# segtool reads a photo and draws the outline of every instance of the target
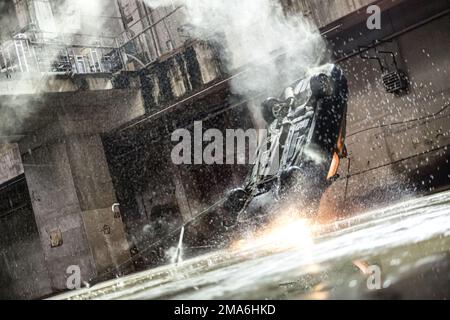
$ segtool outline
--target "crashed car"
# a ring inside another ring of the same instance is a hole
[[[194,223],[192,227],[196,229],[195,240],[199,240],[203,234],[203,244],[223,240],[223,235],[261,221],[273,212],[273,206],[285,202],[291,202],[307,208],[312,214],[316,211],[323,192],[336,179],[340,159],[346,156],[345,140],[346,117],[348,93],[347,81],[341,69],[332,63],[317,68],[311,69],[305,77],[284,90],[283,94],[277,98],[268,98],[262,105],[262,113],[268,125],[266,138],[259,144],[255,163],[243,186],[229,192],[220,208],[206,214],[201,220]]]

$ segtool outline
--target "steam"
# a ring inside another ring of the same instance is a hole
[[[220,44],[223,49],[222,53],[228,70],[234,73],[244,66],[249,67],[244,74],[237,77],[232,81],[232,87],[235,93],[245,95],[264,92],[274,94],[281,88],[287,86],[289,82],[299,78],[308,69],[322,63],[325,56],[325,45],[316,27],[310,22],[300,15],[286,16],[279,1],[275,0],[179,0],[145,0],[150,7],[171,6],[183,5],[186,13],[186,22],[193,27],[193,36],[200,39],[214,41]]]

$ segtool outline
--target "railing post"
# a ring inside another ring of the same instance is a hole
[[[77,74],[78,74],[80,73],[78,67],[78,62],[74,51],[72,48],[72,52],[74,59],[75,69]]]
[[[41,72],[39,63],[38,59],[36,55],[35,47],[34,46],[30,47],[32,48],[32,53],[36,64],[36,68],[38,72]]]
[[[64,47],[66,52],[67,58],[68,63],[70,67],[70,71],[72,72],[73,70],[73,66],[71,62],[70,57],[69,51],[67,46]]]
[[[93,68],[93,72],[94,73],[98,72],[97,71],[97,69],[95,65],[95,60],[93,54],[92,48],[89,48],[90,54],[90,58],[92,61],[91,60]],[[88,70],[91,72],[92,70]],[[90,66],[88,66],[89,68],[90,69]]]
[[[18,47],[17,44],[17,40],[15,39],[13,40],[16,53],[16,55],[17,57],[20,70],[20,72],[23,72],[23,69],[20,56],[19,53]]]

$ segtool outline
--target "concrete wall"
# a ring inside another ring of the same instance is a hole
[[[348,161],[344,161],[341,167],[341,177],[351,176],[337,183],[333,188],[337,193],[339,211],[345,207],[351,211],[419,192],[429,192],[449,185],[448,148],[450,141],[450,123],[448,119],[450,115],[450,87],[449,82],[450,58],[447,53],[450,49],[450,19],[445,16],[420,28],[398,37],[391,43],[382,44],[379,49],[395,52],[400,68],[407,72],[410,80],[410,93],[400,96],[386,93],[381,81],[381,71],[376,61],[364,60],[357,56],[340,63],[349,79],[350,93],[348,112],[347,146],[349,151],[350,169],[348,171]],[[347,182],[347,193],[344,186]]]
[[[70,160],[72,175],[81,212],[81,215],[87,235],[89,246],[93,254],[96,267],[97,274],[100,274],[121,263],[129,258],[128,247],[121,218],[120,216],[116,217],[112,211],[112,207],[117,201],[109,172],[101,139],[99,135],[91,136],[73,136],[66,139],[68,156]]]
[[[40,73],[12,73],[9,79],[3,78],[0,82],[0,96],[5,96],[13,94],[18,96],[23,95],[38,95],[52,93],[75,92],[80,90],[91,91],[111,90],[114,86],[113,85],[111,76],[108,74],[82,75],[76,75],[72,76],[65,74],[55,74],[48,76],[44,76]]]
[[[143,106],[140,91],[130,88],[106,91],[80,91],[63,99],[49,99],[54,105],[47,105],[47,110],[54,114],[30,135],[26,135],[19,141],[26,178],[40,236],[40,240],[51,279],[52,292],[66,289],[67,268],[73,264],[81,268],[83,281],[87,281],[98,278],[106,273],[110,276],[114,271],[115,267],[128,260],[130,256],[121,216],[113,213],[112,207],[117,201],[108,168],[100,134],[143,114]],[[62,243],[55,247],[51,246],[50,236],[56,233],[62,237]],[[102,92],[102,99],[98,100],[99,92]]]
[[[122,73],[117,75],[105,74],[77,75],[73,76],[57,74],[43,78],[35,74],[0,82],[0,111],[2,115],[0,122],[0,141],[13,142],[22,139],[22,144],[27,144],[27,148],[33,148],[33,144],[38,144],[43,135],[49,134],[96,133],[108,131],[141,116],[145,113],[138,75],[133,73]],[[58,120],[65,123],[52,130],[49,127]],[[97,98],[101,95],[102,99]]]
[[[20,151],[17,144],[8,144],[6,145],[0,145],[0,185],[1,185],[15,178],[20,175],[24,172],[23,166],[21,160]]]
[[[103,276],[111,277],[117,266],[128,260],[130,256],[121,215],[113,213],[112,206],[117,202],[100,135],[142,115],[144,111],[141,92],[133,83],[133,76],[122,75],[120,81],[109,76],[101,83],[113,83],[127,89],[114,89],[100,85],[96,90],[72,90],[65,86],[65,80],[52,82],[52,87],[60,93],[43,91],[36,97],[20,94],[11,99],[8,95],[2,101],[2,107],[14,111],[18,105],[26,106],[30,113],[20,115],[24,117],[14,127],[19,148],[17,163],[11,163],[11,157],[4,154],[0,161],[5,164],[2,174],[8,181],[13,175],[13,170],[18,164],[23,169],[27,188],[26,195],[29,199],[28,223],[34,226],[35,233],[30,232],[28,237],[15,241],[15,234],[20,232],[21,225],[11,220],[4,223],[12,240],[2,243],[1,248],[5,258],[2,263],[9,263],[1,277],[1,281],[8,282],[8,292],[1,292],[6,297],[32,298],[66,290],[67,268],[72,265],[80,266],[83,282]],[[42,272],[41,276],[31,273],[26,276],[20,276],[22,271],[33,267]],[[11,255],[14,250],[25,252],[23,258]],[[27,246],[33,253],[20,249],[24,240]],[[56,243],[50,237],[61,238]],[[45,269],[46,279],[41,267]],[[87,88],[94,88],[91,83]]]
[[[42,141],[40,146],[28,151],[23,151],[22,157],[25,169],[25,175],[40,236],[40,240],[47,266],[51,279],[51,286],[53,291],[66,290],[67,268],[72,265],[80,266],[83,281],[88,281],[111,270],[129,258],[129,249],[124,232],[121,216],[116,216],[112,210],[112,206],[117,202],[106,162],[101,140],[98,135],[71,135],[61,139]],[[62,238],[60,245],[53,247],[49,237],[58,233]]]
[[[52,145],[43,146],[23,155],[23,159],[25,166],[25,173],[35,216],[40,235],[40,240],[51,279],[51,286],[54,291],[66,290],[67,268],[72,265],[80,266],[83,281],[87,281],[96,275],[95,264],[89,245],[81,214],[81,210],[76,191],[76,187],[73,180],[68,152],[65,143],[61,141]],[[60,233],[62,237],[62,246],[51,247],[50,235]]]
[[[161,61],[150,66],[148,70],[144,71],[144,77],[142,81],[142,89],[144,93],[144,99],[147,110],[156,109],[168,104],[175,102],[205,87],[205,85],[210,84],[224,76],[218,57],[218,52],[211,46],[203,42],[196,42],[181,50],[176,52],[171,56]]]

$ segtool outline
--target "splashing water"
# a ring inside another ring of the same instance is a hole
[[[180,234],[178,245],[175,252],[174,253],[171,260],[172,264],[177,264],[183,261],[183,241],[185,229],[184,225],[181,229]]]
[[[182,299],[231,299],[366,298],[373,294],[382,294],[384,291],[370,291],[366,286],[367,276],[364,271],[375,264],[382,272],[382,288],[402,298],[431,296],[441,289],[443,293],[448,292],[448,273],[450,269],[450,191],[443,193],[399,202],[380,209],[362,213],[356,216],[321,226],[314,225],[300,218],[283,218],[252,238],[254,245],[243,242],[235,243],[233,250],[222,250],[184,261],[183,264],[166,266],[122,278],[126,285],[123,289],[116,286],[117,280],[110,281],[79,292],[72,292],[56,298],[81,299],[159,299],[163,298]],[[276,243],[277,250],[266,250]]]

